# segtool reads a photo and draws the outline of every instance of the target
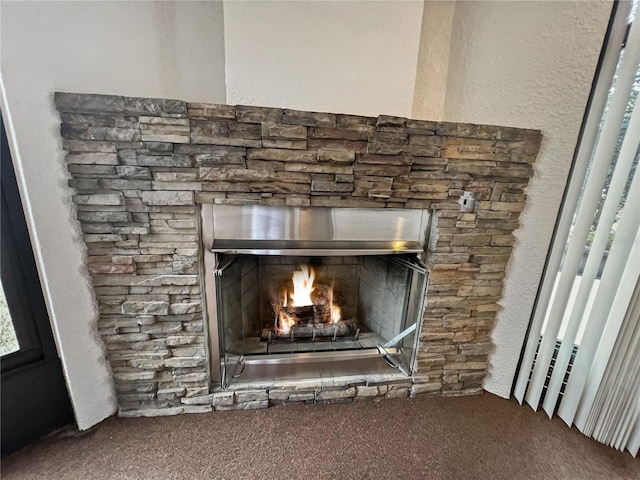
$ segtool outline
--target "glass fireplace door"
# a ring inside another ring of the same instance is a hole
[[[428,276],[428,272],[426,266],[418,256],[407,258],[392,257],[391,261],[396,263],[406,268],[409,275],[409,288],[407,297],[406,310],[404,317],[404,323],[401,332],[395,337],[399,340],[394,344],[391,339],[387,344],[392,348],[395,347],[397,351],[398,368],[406,374],[409,375],[414,373],[416,369],[417,349],[420,328],[422,324],[422,318],[425,306],[426,296],[426,288]]]
[[[236,379],[241,379],[246,364],[307,363],[314,361],[348,361],[354,359],[383,357],[389,365],[408,375],[414,371],[416,346],[423,311],[427,270],[417,255],[281,256],[245,254],[218,254],[214,273],[216,288],[222,385],[226,386]]]

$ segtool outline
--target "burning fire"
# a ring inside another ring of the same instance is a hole
[[[341,319],[341,310],[339,306],[335,305],[331,305],[331,315],[332,323],[336,323],[340,321]]]
[[[290,329],[296,324],[296,319],[289,315],[282,313],[280,315],[280,331],[281,331],[286,334],[289,333]]]
[[[301,265],[293,273],[292,278],[293,290],[285,289],[279,294],[279,298],[274,300],[272,305],[276,314],[276,328],[278,332],[288,334],[293,326],[301,322],[305,324],[330,323],[338,323],[342,318],[341,308],[334,303],[334,291],[333,287],[322,285],[315,286],[316,273],[314,269],[307,265]]]
[[[314,290],[313,284],[315,277],[315,273],[314,269],[306,265],[301,265],[299,270],[294,271],[292,279],[293,283],[293,292],[291,295],[292,306],[296,307],[313,305],[313,301],[311,299],[311,294]]]
[[[333,297],[333,286],[332,286],[329,292],[329,300],[331,311],[331,321],[332,323],[336,323],[340,321],[341,319],[341,310],[339,306],[334,304]]]

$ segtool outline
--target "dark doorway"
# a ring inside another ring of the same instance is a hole
[[[0,313],[2,317],[0,348],[1,386],[1,452],[3,457],[20,448],[63,426],[73,422],[74,418],[46,309],[19,193],[4,126],[0,118],[1,143],[1,268]]]

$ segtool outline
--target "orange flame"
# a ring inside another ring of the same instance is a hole
[[[293,291],[285,288],[280,294],[281,296],[276,300],[272,304],[276,312],[276,328],[281,333],[288,334],[293,326],[297,324],[298,320],[295,314],[290,311],[284,310],[288,307],[301,307],[314,305],[311,295],[316,289],[314,282],[316,275],[314,268],[307,265],[300,265],[292,274]],[[316,294],[318,305],[325,305],[329,308],[323,311],[323,322],[339,323],[342,319],[342,315],[341,308],[334,303],[334,286],[329,287],[320,285]]]
[[[280,313],[280,329],[284,334],[289,333],[290,329],[296,324],[296,320],[295,318],[284,313]]]
[[[336,323],[340,321],[341,319],[341,310],[339,306],[332,304],[331,307],[331,317],[332,323]]]
[[[301,265],[299,270],[294,271],[292,278],[293,284],[293,292],[291,295],[292,306],[296,306],[296,307],[313,305],[310,294],[314,291],[313,283],[315,278],[315,273],[314,269],[306,265]]]
[[[338,323],[341,319],[341,310],[339,306],[334,304],[334,289],[333,284],[329,291],[329,301],[330,305],[331,323]]]

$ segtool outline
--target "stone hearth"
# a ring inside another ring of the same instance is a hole
[[[121,415],[153,415],[238,408],[262,408],[274,403],[345,401],[424,395],[464,395],[480,393],[491,347],[490,336],[520,214],[525,205],[525,191],[541,141],[540,131],[492,126],[426,121],[381,115],[377,118],[260,107],[217,105],[168,100],[99,95],[56,93],[55,100],[61,119],[61,132],[77,215],[87,249],[87,264],[99,312],[97,329],[104,342],[115,383]],[[204,203],[377,208],[382,207],[432,209],[437,227],[428,259],[430,273],[418,355],[418,371],[413,377],[359,377],[320,379],[294,384],[262,383],[219,392],[211,383],[207,355],[207,329],[204,317],[199,205]],[[462,214],[458,202],[463,192],[475,193],[475,211]]]

